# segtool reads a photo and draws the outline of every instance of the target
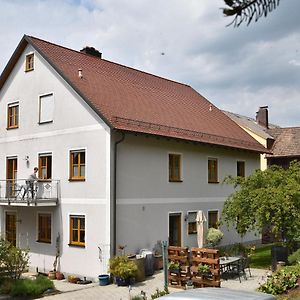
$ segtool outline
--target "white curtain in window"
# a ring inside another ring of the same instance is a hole
[[[53,94],[48,94],[50,95],[45,95],[40,97],[40,118],[39,122],[41,123],[45,122],[49,122],[53,121],[54,103],[54,98]]]

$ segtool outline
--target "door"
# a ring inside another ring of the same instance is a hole
[[[17,176],[17,158],[7,158],[7,168],[6,179],[7,185],[7,197],[14,197],[14,193]]]
[[[14,212],[6,212],[5,219],[5,237],[7,241],[8,241],[15,246],[16,246],[16,213]]]
[[[173,213],[169,214],[169,245],[172,246],[180,246],[182,245],[181,236],[181,213]]]

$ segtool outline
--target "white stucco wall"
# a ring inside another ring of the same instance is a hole
[[[45,272],[52,269],[55,253],[55,240],[59,231],[61,238],[61,271],[88,276],[96,276],[101,272],[106,271],[106,262],[100,261],[98,247],[109,254],[110,234],[109,229],[110,217],[110,130],[103,122],[78,95],[73,92],[69,87],[43,59],[40,55],[31,48],[27,47],[15,67],[0,93],[0,161],[0,179],[4,180],[6,176],[6,157],[16,156],[18,160],[18,179],[26,179],[33,171],[33,167],[38,166],[38,153],[52,153],[52,179],[60,180],[61,198],[57,207],[1,207],[1,231],[4,235],[5,210],[13,210],[17,212],[17,244],[21,246],[29,246],[31,253],[31,266]],[[69,247],[69,214],[78,214],[86,216],[86,248]],[[84,148],[86,152],[86,180],[82,182],[69,182],[69,151]],[[50,211],[53,215],[53,232],[51,245],[36,242],[37,222],[37,214],[40,210]],[[38,124],[39,118],[39,95],[54,93],[54,117],[52,123]],[[15,101],[19,101],[19,128],[7,130],[7,104]],[[32,52],[35,54],[35,60],[34,71],[24,73],[25,55]],[[29,164],[24,160],[25,156],[29,157]]]
[[[164,139],[149,138],[127,134],[125,140],[118,147],[117,184],[117,244],[127,245],[126,252],[137,252],[142,248],[152,249],[157,240],[168,240],[168,232],[169,212],[182,212],[182,246],[197,247],[196,235],[187,235],[187,223],[184,219],[188,211],[194,211],[203,210],[207,218],[208,210],[217,210],[221,213],[224,201],[229,194],[233,192],[233,187],[221,183],[227,174],[236,175],[236,162],[240,160],[245,161],[246,169],[246,176],[259,167],[259,155],[244,151],[233,150],[212,146],[197,145],[190,143],[180,142]],[[182,155],[182,182],[168,182],[168,153],[178,153]],[[207,161],[209,157],[218,158],[219,184],[209,184],[207,177]],[[228,231],[225,227],[220,228],[225,234],[221,244],[230,244],[242,240],[233,230]],[[260,238],[252,234],[248,234],[243,241],[252,241]]]

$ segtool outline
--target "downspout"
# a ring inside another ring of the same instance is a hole
[[[125,137],[125,133],[121,131],[122,135],[121,139],[115,142],[114,147],[114,172],[113,177],[114,175],[113,186],[113,255],[116,255],[116,198],[117,186],[116,182],[117,178],[117,145],[124,141]]]

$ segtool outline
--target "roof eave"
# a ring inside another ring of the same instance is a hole
[[[5,67],[3,71],[0,76],[0,90],[1,90],[9,76],[19,58],[26,47],[28,43],[28,42],[26,39],[26,35],[24,35],[12,55]]]
[[[110,129],[114,129],[110,121],[102,114],[100,112],[84,94],[73,84],[55,64],[53,64],[38,46],[36,46],[29,36],[25,35],[25,39],[35,50],[39,52],[39,53],[43,58],[64,80],[91,108],[105,123]]]

